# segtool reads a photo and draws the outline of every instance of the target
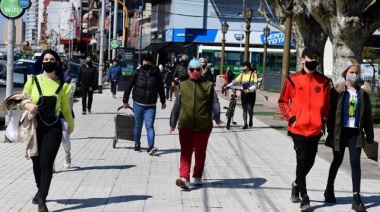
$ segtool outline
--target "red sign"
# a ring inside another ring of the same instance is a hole
[[[87,38],[83,37],[82,40],[82,41],[86,43],[90,43],[91,42],[91,38]]]

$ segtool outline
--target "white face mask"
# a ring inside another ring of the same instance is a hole
[[[359,79],[359,75],[354,73],[353,74],[349,74],[349,72],[346,76],[346,81],[347,81],[353,84],[357,82]]]

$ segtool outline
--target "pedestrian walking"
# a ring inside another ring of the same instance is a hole
[[[207,66],[207,62],[205,58],[200,58],[199,60],[202,66],[201,65],[202,69],[202,78],[206,80],[207,81],[213,82],[213,83],[215,82],[213,74],[209,68]]]
[[[165,109],[166,107],[164,86],[162,76],[157,67],[152,67],[152,58],[148,56],[142,57],[141,67],[134,72],[128,84],[123,97],[123,104],[124,108],[129,108],[129,96],[132,91],[133,106],[135,122],[134,127],[134,138],[135,144],[134,151],[141,151],[141,134],[143,123],[144,121],[146,126],[148,145],[147,151],[150,155],[154,155],[158,150],[155,146],[155,135],[154,124],[156,113],[157,98],[160,97],[161,109]]]
[[[119,81],[122,77],[122,72],[121,68],[117,59],[114,59],[113,62],[113,64],[109,69],[107,77],[109,83],[110,81],[111,85],[111,91],[113,98],[116,98],[116,88]]]
[[[331,92],[330,104],[331,108],[327,122],[327,127],[328,135],[325,144],[333,149],[333,160],[330,167],[329,172],[326,189],[324,193],[325,202],[336,203],[334,191],[334,182],[336,178],[338,170],[343,160],[346,147],[348,147],[350,157],[353,197],[352,210],[363,212],[367,209],[362,202],[360,193],[361,175],[361,171],[360,158],[362,150],[366,144],[372,144],[374,141],[374,132],[372,119],[371,104],[369,96],[371,89],[367,83],[361,85],[361,72],[360,65],[355,59],[350,59],[342,65],[339,71],[339,79],[333,84],[335,85]]]
[[[172,81],[172,85],[174,92],[174,94],[175,98],[178,93],[179,87],[179,82],[188,79],[189,77],[187,73],[188,60],[188,56],[186,55],[182,55],[180,63],[176,65],[173,75]]]
[[[98,87],[98,71],[96,67],[92,65],[92,59],[89,55],[86,58],[86,64],[82,65],[80,69],[78,75],[77,89],[81,91],[82,101],[82,115],[86,115],[87,110],[90,115],[92,112],[93,93]],[[87,102],[87,98],[88,96],[88,100]]]
[[[172,67],[168,66],[167,65],[167,70],[168,70],[165,75],[163,80],[165,88],[166,94],[165,92],[166,100],[168,100],[172,101],[173,92],[173,88],[171,84],[172,83],[172,79],[173,75]]]
[[[68,124],[68,134],[72,133],[74,128],[74,123],[69,102],[71,89],[70,85],[64,83],[64,80],[60,58],[56,52],[52,50],[46,50],[36,62],[35,67],[36,70],[43,70],[42,74],[29,78],[24,87],[24,92],[32,96],[32,102],[22,106],[31,113],[36,115],[37,126],[36,128],[37,138],[38,156],[31,157],[33,164],[33,171],[38,191],[32,201],[32,203],[37,204],[39,212],[47,211],[46,200],[49,190],[52,178],[53,168],[53,164],[60,146],[62,138],[62,123],[60,117],[61,112]]]
[[[195,155],[195,163],[193,173],[194,185],[202,185],[202,176],[204,168],[206,156],[206,151],[209,137],[213,127],[212,119],[219,125],[221,124],[220,117],[220,104],[212,82],[206,80],[202,78],[202,67],[200,62],[196,60],[191,60],[188,67],[188,74],[190,79],[180,83],[180,92],[176,99],[171,112],[170,121],[170,134],[174,131],[178,121],[179,139],[181,147],[179,177],[175,184],[183,189],[189,189],[190,173],[191,162],[193,152]]]
[[[318,143],[322,135],[322,125],[326,123],[330,106],[329,104],[330,98],[330,84],[328,78],[316,71],[319,62],[320,52],[313,47],[306,47],[302,53],[301,62],[304,68],[291,75],[285,80],[278,102],[279,108],[285,120],[288,121],[288,134],[293,140],[297,163],[296,168],[296,179],[291,185],[292,189],[291,194],[291,202],[295,203],[300,201],[299,195],[301,194],[302,200],[300,204],[301,211],[310,211],[311,209],[309,197],[307,193],[306,182],[306,177],[313,166],[318,148]]]
[[[225,81],[224,85],[222,87],[222,95],[227,96],[228,94],[228,90],[226,88],[227,85],[233,81],[235,75],[232,71],[230,67],[231,66],[228,66],[224,74],[223,73],[223,77]]]
[[[62,146],[64,150],[65,154],[64,163],[64,168],[70,168],[71,166],[71,146],[70,135],[68,131],[69,126],[66,120],[62,114],[60,114],[62,123]],[[71,83],[72,79],[70,71],[70,68],[67,62],[68,61],[62,61],[62,68],[64,75],[64,81],[69,84],[71,89],[69,102],[73,118],[75,118],[73,110],[73,98],[75,90],[76,89],[72,87]],[[55,168],[52,169],[55,170]]]
[[[243,115],[244,125],[242,129],[246,129],[253,126],[253,115],[254,105],[256,100],[257,80],[257,75],[254,73],[252,68],[250,62],[246,61],[242,63],[242,70],[243,72],[238,76],[230,83],[225,87],[231,87],[235,85],[240,85],[243,90],[241,93],[241,99],[243,110]],[[247,114],[249,117],[249,126],[247,118],[248,120]]]

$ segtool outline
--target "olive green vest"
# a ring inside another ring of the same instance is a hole
[[[180,108],[181,106],[178,123],[178,128],[192,129],[197,130],[211,129],[213,127],[212,118],[212,113],[213,87],[213,82],[195,82],[191,80],[187,80],[180,83],[181,97]]]

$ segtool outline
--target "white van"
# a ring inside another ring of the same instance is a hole
[[[38,60],[37,59],[43,54],[40,52],[36,52],[38,53],[34,53],[32,59]]]

